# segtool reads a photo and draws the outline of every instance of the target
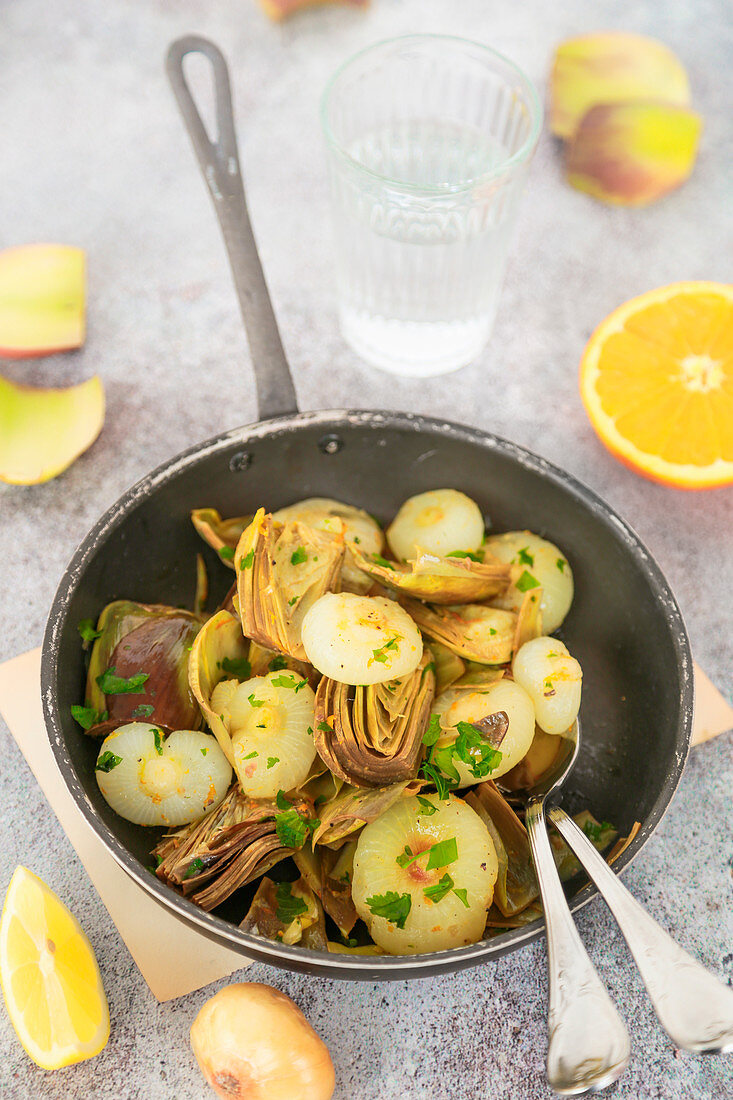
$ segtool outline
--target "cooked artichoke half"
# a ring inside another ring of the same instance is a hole
[[[104,725],[93,725],[88,731],[91,735],[105,734],[118,726],[141,718],[171,729],[199,729],[203,723],[201,714],[188,684],[188,652],[202,625],[202,618],[190,612],[161,605],[148,605],[120,599],[107,605],[99,617],[97,628],[99,634],[92,647],[86,687],[85,704],[101,717],[105,713]]]
[[[320,900],[326,913],[332,918],[344,936],[348,936],[357,921],[358,917],[351,895],[351,883],[353,876],[353,860],[356,847],[356,842],[347,842],[338,852],[322,846],[315,850],[309,842],[293,853],[294,861],[304,879]]]
[[[371,586],[371,580],[360,570],[349,547],[354,542],[363,553],[368,555],[381,553],[385,543],[384,533],[378,523],[364,510],[330,498],[308,498],[273,512],[273,518],[282,523],[298,521],[311,528],[345,537],[347,547],[341,571],[341,588],[345,591],[366,595]]]
[[[511,660],[517,620],[515,613],[473,603],[462,605],[433,607],[412,599],[403,597],[400,602],[423,632],[463,658],[477,663],[493,665],[503,664]]]
[[[194,509],[191,513],[191,520],[196,530],[206,543],[219,554],[224,564],[233,569],[234,565],[234,557],[233,553],[243,532],[253,519],[252,515],[241,517],[236,517],[226,520],[222,518],[217,510],[212,508]]]
[[[307,660],[301,639],[301,625],[306,612],[326,592],[338,590],[340,571],[345,551],[343,536],[314,530],[297,521],[281,524],[260,508],[238,543],[234,561],[237,567],[239,608],[244,634],[261,645],[303,661]]]
[[[409,596],[436,604],[449,604],[474,603],[502,594],[510,583],[511,567],[488,554],[488,561],[479,562],[467,557],[441,557],[418,549],[415,559],[404,563],[387,561],[374,555],[370,558],[351,542],[347,544],[357,566],[370,578],[387,588]]]
[[[486,825],[494,841],[499,861],[499,873],[494,892],[494,903],[505,917],[514,916],[538,897],[538,886],[533,867],[528,837],[524,826],[491,780],[473,787],[463,798],[479,815]]]
[[[240,887],[267,873],[275,864],[292,854],[292,848],[283,846],[277,833],[273,807],[247,799],[236,784],[219,807],[200,820],[164,838],[151,854],[160,860],[156,875],[170,885],[178,888],[195,903],[208,911],[215,908]]]
[[[234,756],[229,731],[221,716],[212,708],[212,694],[217,685],[224,679],[247,680],[251,671],[248,658],[249,642],[243,636],[240,621],[226,610],[221,610],[211,617],[204,625],[194,640],[188,663],[188,675],[190,688],[208,724],[230,763],[234,765]]]
[[[318,812],[320,824],[313,834],[313,844],[337,848],[341,846],[345,838],[361,829],[364,825],[374,821],[392,805],[402,797],[408,798],[418,793],[425,784],[421,779],[404,781],[380,788],[357,788],[347,785],[333,798],[319,805]]]
[[[376,787],[412,778],[417,774],[422,748],[422,737],[428,722],[435,691],[435,676],[428,654],[424,653],[417,670],[402,678],[366,686],[351,686],[323,677],[317,690],[314,723],[314,739],[317,752],[332,772],[354,787]]]

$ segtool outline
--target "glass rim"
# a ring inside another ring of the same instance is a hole
[[[503,174],[507,169],[522,163],[531,153],[538,139],[543,120],[543,110],[539,95],[533,82],[516,63],[498,51],[480,42],[459,36],[425,33],[415,33],[382,39],[361,49],[342,62],[329,79],[322,94],[320,102],[320,116],[323,133],[328,147],[355,169],[367,176],[398,189],[414,194],[441,196],[453,195],[470,190]],[[478,49],[508,67],[520,79],[527,94],[531,125],[529,134],[518,150],[499,164],[486,172],[455,185],[421,185],[399,180],[371,169],[349,154],[334,133],[328,118],[328,109],[334,86],[341,75],[356,61],[365,55],[385,46],[407,41],[420,42],[432,41],[454,43]]]

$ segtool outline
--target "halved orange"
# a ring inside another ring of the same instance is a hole
[[[710,282],[683,282],[650,291],[621,305],[598,326],[585,348],[580,367],[580,394],[592,424],[603,443],[621,461],[648,478],[680,488],[693,489],[723,486],[733,483],[733,285]]]

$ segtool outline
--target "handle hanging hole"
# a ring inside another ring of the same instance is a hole
[[[232,472],[242,472],[247,470],[251,465],[254,459],[252,453],[247,451],[242,451],[234,454],[230,460],[229,467]]]
[[[329,455],[337,454],[343,448],[344,444],[343,439],[338,435],[330,433],[321,438],[317,444],[322,453]]]

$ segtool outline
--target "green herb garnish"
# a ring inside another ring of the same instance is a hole
[[[325,733],[329,733],[333,734],[334,732],[333,728],[324,720],[321,720],[318,724],[318,730]]]
[[[407,844],[402,853],[396,857],[397,864],[403,869],[424,855],[428,855],[427,870],[447,866],[458,858],[456,838],[450,838],[445,841],[438,842],[430,847],[414,854]]]
[[[280,655],[276,655],[269,663],[269,671],[278,671],[287,668],[287,663],[286,658]]]
[[[235,553],[235,548],[226,545],[219,548],[218,552],[221,558],[226,561],[230,561],[233,560]]]
[[[252,693],[247,697],[251,707],[256,708],[261,707],[265,705],[265,701],[256,699],[254,693]]]
[[[395,571],[396,567],[395,563],[391,562],[378,553],[371,554],[372,562],[382,567]]]
[[[208,752],[208,749],[206,748],[201,748],[201,752],[202,756],[206,756]]]
[[[304,563],[308,558],[308,554],[303,546],[298,546],[292,554],[290,559],[291,565],[296,565]]]
[[[151,704],[139,704],[134,709],[131,714],[132,719],[143,718],[149,718],[153,713],[155,707]]]
[[[400,929],[404,928],[406,920],[410,912],[411,906],[411,896],[408,892],[398,895],[395,891],[389,891],[384,894],[367,897],[367,904],[374,915],[382,917],[395,924]]]
[[[372,660],[382,663],[387,663],[388,659],[388,651],[396,649],[399,636],[394,636],[381,646],[373,650],[373,656]]]
[[[437,884],[423,889],[424,896],[435,903],[440,902],[454,886],[454,882],[450,875],[446,872]]]
[[[256,751],[253,751],[241,759],[246,760],[252,759],[258,757],[258,752]]]
[[[283,882],[276,887],[276,916],[278,921],[285,925],[292,923],[295,919],[308,911],[308,906],[303,899],[292,894],[291,883]]]
[[[279,758],[275,757],[268,757],[267,762],[267,770],[268,770],[275,766],[279,762]]]
[[[294,807],[284,812],[275,815],[275,824],[277,836],[284,847],[298,849],[302,847],[308,834],[308,826]]]
[[[521,564],[533,567],[534,565],[534,556],[529,551],[529,547],[525,547],[519,550],[517,561]]]
[[[85,731],[106,720],[108,716],[108,711],[98,712],[93,708],[77,705],[73,705],[70,707],[72,716]]]
[[[440,716],[436,713],[431,713],[428,724],[422,738],[422,743],[429,746],[434,745],[440,738],[442,734],[442,730],[440,724]]]
[[[556,566],[560,572],[564,572],[564,569],[567,563],[565,559],[559,558],[556,561]]]
[[[598,842],[602,833],[608,830],[612,830],[615,828],[612,823],[605,821],[597,823],[589,819],[583,823],[583,830],[586,836],[594,843]]]
[[[247,554],[240,558],[239,565],[240,570],[248,569],[252,567],[254,559],[254,549],[250,549]]]
[[[417,816],[431,816],[437,811],[438,807],[436,806],[425,797],[418,794],[416,797],[421,808]]]
[[[139,672],[128,678],[118,677],[115,673],[115,666],[111,666],[95,679],[103,694],[144,694],[143,686],[150,676],[146,673]]]
[[[237,678],[240,682],[244,682],[251,677],[251,662],[246,658],[234,658],[224,657],[221,662],[221,666],[222,670]]]
[[[291,607],[297,602],[298,598],[298,596],[297,595],[288,600],[288,606]]]
[[[455,888],[452,892],[456,895],[466,908],[469,908],[469,904],[467,898],[467,888]]]
[[[536,587],[540,586],[539,581],[525,569],[515,584],[518,591],[524,592]]]
[[[458,550],[446,554],[445,557],[450,558],[450,557],[466,559],[466,558],[478,563],[482,563],[482,558],[478,553],[466,551]]]
[[[203,859],[197,857],[192,860],[183,876],[184,879],[188,879],[197,875],[204,867]]]
[[[99,757],[95,766],[95,770],[106,772],[110,772],[122,762],[122,758],[110,751],[104,751]]]
[[[88,643],[101,636],[101,631],[95,630],[94,622],[91,618],[87,618],[80,621],[77,625],[78,632],[85,643]]]
[[[479,730],[471,724],[466,722],[458,722],[457,727],[458,735],[452,747],[456,757],[469,766],[474,778],[485,778],[496,769],[502,758],[502,753],[483,738]]]
[[[157,755],[163,755],[163,744],[164,736],[163,731],[153,726],[152,731],[154,739],[154,745]]]

